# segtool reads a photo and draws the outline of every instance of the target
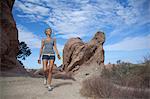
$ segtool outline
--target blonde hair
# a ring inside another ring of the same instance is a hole
[[[49,29],[52,33],[52,29],[51,28],[47,28],[46,30],[45,28],[45,33],[47,36],[47,32]]]

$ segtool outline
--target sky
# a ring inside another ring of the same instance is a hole
[[[17,25],[18,30],[19,42],[24,41],[28,45],[31,50],[32,54],[24,60],[21,60],[26,68],[42,68],[42,64],[38,64],[37,61],[39,57],[40,50],[41,44],[41,40],[47,36],[44,34],[45,28],[51,27],[53,31],[51,36],[56,38],[57,47],[60,54],[62,56],[63,47],[69,38],[75,37],[79,37],[85,42],[89,42],[93,37],[97,31],[101,31],[105,33],[106,37],[106,40],[104,44],[105,56],[105,64],[112,63],[116,63],[117,60],[121,60],[127,62],[136,63],[140,63],[146,55],[150,54],[150,0],[16,0],[13,9],[13,15]],[[55,65],[56,63],[58,67],[62,64],[62,60],[60,60],[56,57]]]

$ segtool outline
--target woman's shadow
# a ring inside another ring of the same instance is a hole
[[[72,85],[72,82],[60,82],[62,83],[57,83],[53,85],[53,89],[57,88],[58,87],[68,85]]]
[[[68,81],[65,82],[65,80],[69,80],[76,81],[74,78],[74,77],[71,76],[63,73],[58,73],[53,75],[53,79],[60,79],[64,82],[59,82],[54,84],[53,87],[54,88],[56,88],[62,86],[68,85],[72,85],[72,82]]]

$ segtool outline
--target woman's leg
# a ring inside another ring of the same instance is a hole
[[[49,60],[49,65],[48,78],[48,84],[51,85],[52,77],[52,73],[54,62],[54,60]]]
[[[47,80],[48,74],[48,60],[44,59],[42,60],[43,64],[43,68],[45,80]],[[45,84],[48,82],[44,81],[44,85]]]

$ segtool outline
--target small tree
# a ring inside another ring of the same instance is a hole
[[[17,54],[17,58],[20,59],[25,60],[27,56],[28,57],[31,53],[31,49],[29,49],[29,48],[25,42],[20,42],[19,45],[19,52]],[[23,66],[23,64],[19,59],[20,64],[22,64]]]
[[[117,60],[116,62],[117,64],[121,64],[121,60]]]
[[[148,53],[148,54],[144,56],[144,59],[143,63],[149,65],[150,63],[150,53]]]

